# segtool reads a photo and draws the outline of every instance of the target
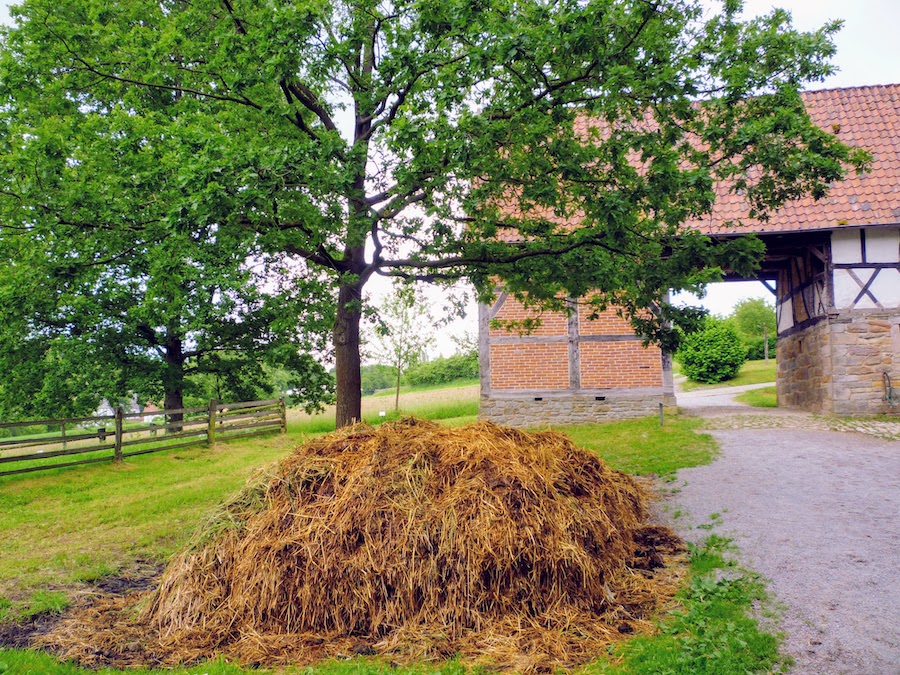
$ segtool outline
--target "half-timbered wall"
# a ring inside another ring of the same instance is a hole
[[[517,426],[584,422],[607,418],[622,418],[644,416],[658,411],[659,404],[674,405],[674,396],[670,359],[655,347],[644,348],[628,322],[609,309],[594,320],[589,320],[587,310],[574,301],[569,302],[571,313],[543,313],[539,328],[523,335],[492,323],[530,318],[534,316],[517,301],[502,292],[492,307],[480,306],[479,330],[481,367],[481,417]]]
[[[779,275],[777,308],[779,335],[777,355],[779,404],[823,413],[846,414],[873,414],[899,412],[884,400],[883,374],[888,373],[895,381],[900,379],[900,227],[871,227],[837,229],[831,234],[830,246],[823,248],[811,246],[807,252],[791,260]]]

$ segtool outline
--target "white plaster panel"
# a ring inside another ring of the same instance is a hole
[[[871,228],[866,230],[866,261],[872,263],[900,263],[900,228]]]
[[[882,306],[886,308],[895,308],[900,307],[900,270],[896,269],[882,269],[870,286],[870,290]]]
[[[848,270],[842,269],[836,269],[834,272],[834,303],[836,309],[844,309],[851,308],[856,297],[859,293],[861,288],[857,281],[851,277]],[[854,270],[864,284],[871,275],[872,270]]]
[[[857,263],[862,261],[860,238],[859,230],[854,229],[833,230],[831,237],[831,241],[832,261],[837,264]]]
[[[777,331],[781,333],[789,329],[793,326],[793,315],[792,300],[789,297],[779,304]]]
[[[854,309],[877,309],[878,305],[873,301],[869,295],[863,295],[858,302],[854,305]]]

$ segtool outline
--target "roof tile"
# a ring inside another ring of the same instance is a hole
[[[831,186],[828,196],[817,202],[810,197],[791,202],[771,214],[767,222],[747,218],[748,207],[745,199],[740,195],[729,192],[726,185],[717,185],[717,200],[709,216],[689,224],[711,234],[766,233],[875,225],[891,225],[900,222],[900,92],[898,84],[823,90],[803,93],[803,97],[811,118],[824,129],[831,130],[833,125],[839,125],[838,137],[847,144],[869,150],[873,157],[871,173],[861,175],[850,172],[845,180]],[[741,226],[725,224],[734,220],[741,220]]]

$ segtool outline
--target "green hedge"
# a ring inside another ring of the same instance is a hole
[[[409,385],[420,386],[450,383],[456,380],[477,378],[479,374],[478,356],[476,352],[468,354],[458,354],[448,357],[440,357],[428,362],[418,364],[405,373],[405,380]]]

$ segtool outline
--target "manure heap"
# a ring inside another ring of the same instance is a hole
[[[647,525],[647,496],[640,486],[556,432],[528,433],[484,422],[454,429],[416,419],[378,426],[357,425],[306,443],[273,467],[254,476],[242,491],[211,516],[188,546],[170,562],[156,590],[149,595],[96,601],[62,624],[46,641],[63,655],[90,664],[172,664],[224,654],[247,664],[307,663],[329,656],[381,653],[397,663],[453,657],[521,671],[569,667],[598,657],[613,640],[652,629],[652,617],[673,595],[681,573],[662,564],[681,550],[678,541],[665,529]]]

